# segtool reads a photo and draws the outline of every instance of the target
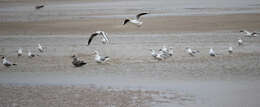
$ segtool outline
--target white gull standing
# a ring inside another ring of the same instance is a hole
[[[22,56],[23,49],[22,48],[18,48],[17,53],[18,56]]]
[[[42,44],[38,44],[37,50],[38,48],[39,52],[42,52],[40,53],[44,52],[44,50],[42,46],[40,45]]]
[[[101,42],[104,44],[106,44],[109,40],[107,35],[108,34],[103,31],[97,31],[93,33],[92,33],[88,41],[88,44],[89,46],[94,37],[99,36],[100,36]]]
[[[214,48],[210,48],[209,53],[210,56],[216,56],[216,54],[213,49]]]
[[[136,15],[136,19],[132,19],[128,18],[125,19],[123,25],[124,25],[130,22],[131,23],[139,27],[144,23],[140,20],[140,17],[144,15],[148,14],[150,13],[141,13]]]
[[[228,49],[228,53],[231,54],[233,53],[233,48],[230,46]]]
[[[243,45],[243,41],[240,37],[238,40],[238,44],[239,46]]]

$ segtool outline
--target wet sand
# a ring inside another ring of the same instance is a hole
[[[158,34],[162,33],[164,34],[176,32],[198,32],[231,31],[238,32],[242,29],[246,29],[254,31],[257,31],[260,25],[260,14],[236,14],[232,15],[223,15],[201,16],[166,16],[150,17],[146,18],[144,15],[144,23],[142,27],[138,28],[135,26],[128,25],[124,26],[122,25],[124,18],[106,18],[104,21],[104,18],[95,18],[75,20],[40,21],[32,22],[4,22],[0,23],[0,34],[5,35],[65,35],[85,35],[87,36],[98,29],[100,30],[104,30],[109,33],[116,33],[125,34],[129,33],[154,34]]]
[[[195,12],[194,14],[182,15],[172,15],[171,13],[178,10],[166,6],[170,6],[162,2],[165,8],[154,9],[150,8],[146,1],[138,1],[146,8],[142,9],[134,2],[96,1],[79,1],[67,4],[69,1],[58,2],[56,1],[48,4],[49,8],[35,12],[30,18],[26,17],[32,12],[31,8],[38,3],[25,1],[15,2],[8,1],[2,2],[5,7],[1,7],[0,12],[1,19],[0,28],[0,55],[8,55],[8,59],[18,64],[17,66],[8,68],[0,64],[0,106],[9,106],[13,107],[22,106],[30,107],[39,106],[86,106],[101,107],[105,106],[144,107],[157,106],[196,107],[232,107],[230,106],[242,107],[246,106],[251,107],[260,106],[258,100],[260,96],[258,95],[260,87],[258,86],[260,73],[260,37],[247,38],[240,34],[238,30],[245,29],[252,31],[260,31],[260,13],[244,13],[236,10],[242,9],[240,11],[259,9],[251,6],[240,7],[239,3],[233,7],[236,12],[229,14],[218,14],[229,9],[225,7],[217,8],[213,7],[207,8],[191,8],[183,7],[183,12],[188,11]],[[121,26],[122,22],[125,16],[131,17],[142,10],[147,10],[152,11],[151,15],[144,16],[144,22],[143,26],[139,28],[131,25]],[[157,49],[162,48],[163,44],[174,49],[174,55],[164,61],[158,61],[152,58],[149,49],[152,48]],[[90,34],[97,30],[105,30],[109,35],[111,40],[109,44],[103,45],[96,38],[90,46],[86,46]],[[110,56],[112,61],[108,64],[98,64],[94,61],[93,50],[98,50],[103,55]],[[71,63],[72,60],[70,56],[75,53],[88,62],[88,65],[78,68],[73,67]],[[200,50],[200,53],[192,57],[184,51],[185,47],[189,47]],[[30,59],[26,56],[28,48],[41,56]],[[48,50],[43,53],[39,53],[36,49],[37,43],[41,43]],[[18,47],[23,47],[25,54],[21,57],[17,57],[15,52]],[[218,55],[215,57],[209,57],[208,52],[212,46]],[[244,41],[244,45],[238,47],[237,40],[240,36]],[[227,50],[230,45],[234,48],[234,53],[230,55]],[[127,7],[120,10],[115,6],[122,4]],[[204,11],[209,11],[211,14],[200,14]],[[156,0],[150,3],[156,7]],[[96,5],[105,7],[95,8]],[[86,8],[80,9],[78,8],[86,6]],[[62,9],[68,9],[63,13]],[[74,14],[75,10],[80,12]],[[11,9],[14,5],[15,9]]]

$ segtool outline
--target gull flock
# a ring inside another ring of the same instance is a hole
[[[173,56],[174,52],[173,47],[171,47],[167,48],[164,44],[161,49],[155,50],[157,49],[149,49],[151,53],[151,57],[155,58],[154,59],[159,61],[164,60],[172,56]],[[108,44],[110,40],[107,33],[104,31],[97,31],[93,33],[92,33],[89,38],[87,44],[87,46],[91,46],[90,45],[94,40],[94,38],[98,38],[102,44]],[[141,20],[141,16],[147,15],[151,13],[145,12],[141,13],[136,15],[136,19],[127,18],[124,20],[122,25],[125,25],[129,23],[136,25],[138,27],[142,27],[140,26],[144,23]],[[95,55],[94,59],[96,63],[100,64],[104,64],[109,63],[110,59],[111,60],[109,56],[100,56],[99,52],[97,50],[93,50],[93,55]],[[84,60],[75,55],[76,54],[72,55],[72,65],[74,65],[76,67],[81,67],[85,65],[87,65],[87,61]],[[2,56],[2,64],[7,67],[15,66],[18,64],[14,63],[13,63],[7,59],[7,56],[3,55],[0,55],[1,56]],[[200,51],[198,50],[192,49],[189,47],[187,47],[184,49],[187,54],[193,57],[200,53]],[[245,35],[245,37],[256,37],[258,33],[254,32],[250,32],[246,30],[239,31]],[[43,53],[47,51],[47,47],[42,47],[41,43],[40,45],[39,43],[37,47],[36,47],[39,53]],[[218,55],[213,49],[211,46],[208,53],[210,57],[211,56],[214,57]],[[28,52],[28,57],[31,58],[41,55],[34,53],[32,53],[31,50],[27,50]],[[18,48],[17,53],[18,57],[23,56],[23,50],[20,46],[20,48]],[[234,53],[233,52],[233,48],[231,46],[227,48],[227,52],[230,54]],[[238,38],[238,46],[242,46],[243,44],[243,40],[240,38]],[[37,6],[34,8],[38,10],[44,7],[44,5],[38,5],[40,6]]]

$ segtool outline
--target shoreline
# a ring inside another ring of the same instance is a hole
[[[232,15],[224,15],[202,16],[183,16],[149,17],[144,17],[144,23],[142,27],[138,28],[129,24],[124,26],[120,24],[124,19],[116,18],[110,18],[104,19],[96,18],[98,19],[75,20],[62,20],[52,21],[54,20],[47,21],[25,22],[4,22],[0,23],[0,35],[15,35],[19,34],[24,35],[66,35],[75,34],[77,35],[88,34],[97,30],[103,30],[110,33],[126,33],[130,32],[139,33],[149,33],[147,34],[182,32],[205,32],[224,31],[224,30],[228,31],[232,30],[238,32],[243,29],[254,31],[258,30],[260,27],[260,14],[236,14]]]

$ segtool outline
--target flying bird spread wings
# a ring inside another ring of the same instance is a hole
[[[144,15],[149,14],[149,13],[142,12],[144,13],[140,13],[136,15],[136,19],[132,19],[128,18],[125,19],[123,25],[128,24],[126,23],[131,23],[139,27],[144,23],[140,20],[140,17]]]

